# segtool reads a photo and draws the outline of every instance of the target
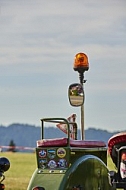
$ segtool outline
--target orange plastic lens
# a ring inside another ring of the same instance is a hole
[[[77,53],[79,54],[76,54],[74,61],[74,68],[82,67],[87,69],[86,70],[89,68],[88,58],[86,54],[82,53]]]

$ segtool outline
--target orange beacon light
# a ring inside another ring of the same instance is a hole
[[[88,70],[89,68],[88,58],[86,54],[82,53],[79,53],[75,55],[74,62],[74,70],[76,71],[80,71],[78,72],[82,71],[83,72]]]

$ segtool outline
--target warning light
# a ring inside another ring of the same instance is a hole
[[[86,54],[82,53],[79,53],[75,55],[74,62],[74,70],[76,71],[83,72],[88,70],[89,68],[88,58]]]

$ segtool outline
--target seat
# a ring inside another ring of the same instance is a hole
[[[42,139],[37,141],[37,147],[63,147],[68,146],[68,138],[56,138],[54,139]],[[102,147],[106,147],[106,144],[102,141],[94,141],[80,140],[76,140],[70,139],[70,147],[88,148]]]

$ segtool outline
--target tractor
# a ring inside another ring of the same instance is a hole
[[[84,78],[84,72],[88,70],[89,67],[87,55],[83,53],[78,53],[75,57],[74,66],[74,70],[79,72],[80,83],[75,83],[70,85],[68,89],[68,94],[69,100],[71,105],[76,107],[81,106],[81,140],[78,139],[78,128],[77,124],[75,120],[76,115],[74,114],[70,117],[66,119],[64,118],[41,118],[41,139],[37,141],[36,153],[37,167],[32,176],[27,188],[27,190],[109,190],[122,189],[126,190],[126,132],[117,134],[110,138],[107,145],[102,141],[93,141],[85,140],[84,135],[84,89],[83,84],[87,81]],[[58,138],[53,138],[47,139],[45,132],[45,126],[57,126],[57,130],[62,131],[62,136]],[[110,153],[112,160],[117,168],[117,172],[113,171],[109,171],[107,164],[107,155],[108,151]]]

